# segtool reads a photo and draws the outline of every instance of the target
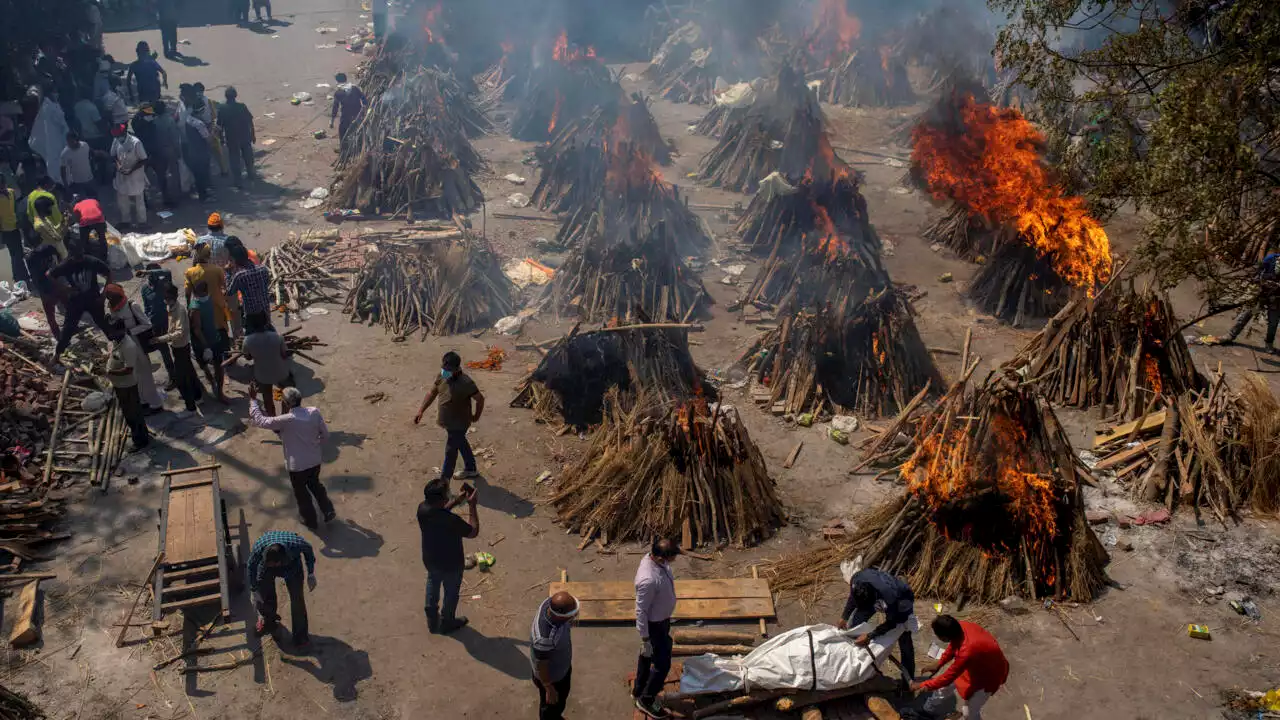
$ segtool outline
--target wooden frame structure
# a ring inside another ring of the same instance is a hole
[[[159,550],[163,558],[154,574],[153,627],[169,612],[219,604],[221,616],[227,619],[231,613],[231,592],[240,585],[234,580],[238,567],[230,542],[227,508],[221,493],[218,471],[220,463],[166,471],[159,527]],[[199,473],[208,475],[197,479],[189,477]]]

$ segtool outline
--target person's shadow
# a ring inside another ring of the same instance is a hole
[[[456,476],[453,482],[459,486],[461,482],[469,482],[473,484],[477,492],[479,505],[491,509],[507,513],[519,519],[532,516],[536,506],[529,500],[491,482],[482,474],[478,477],[460,481]]]
[[[367,651],[353,649],[349,644],[336,638],[312,634],[310,646],[304,650],[291,648],[287,651],[281,648],[281,661],[310,673],[319,681],[332,686],[334,699],[340,702],[351,702],[357,698],[357,685],[360,681],[369,679],[374,675]]]
[[[337,559],[351,559],[376,557],[384,543],[383,537],[373,530],[364,528],[349,518],[328,524],[317,533],[324,544],[320,551],[325,557]]]
[[[480,633],[473,627],[469,625],[454,632],[448,636],[460,642],[473,658],[517,680],[528,680],[532,677],[530,661],[527,649],[531,643],[506,637],[487,637]]]

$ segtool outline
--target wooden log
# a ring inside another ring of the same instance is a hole
[[[771,701],[783,696],[791,694],[795,691],[788,689],[776,690],[758,691],[709,705],[694,711],[691,716],[696,720],[710,717],[725,711],[737,711],[747,707],[751,707]]]
[[[755,634],[750,632],[716,629],[690,628],[679,628],[672,631],[672,638],[674,643],[687,645],[706,644],[731,644],[750,645],[755,642]]]
[[[39,579],[29,581],[20,592],[16,619],[10,637],[11,646],[16,648],[30,645],[38,641],[40,637],[39,618]]]
[[[125,636],[130,624],[133,615],[142,596],[151,585],[151,580],[163,560],[164,554],[162,550],[156,557],[148,573],[144,579],[138,592],[136,593],[130,608],[121,625],[121,630],[116,640],[116,647],[118,648],[123,646]]]
[[[1179,418],[1178,403],[1171,403],[1167,411],[1160,441],[1160,447],[1150,476],[1143,490],[1143,497],[1149,501],[1154,501],[1163,497],[1168,483],[1167,472],[1172,450],[1175,443],[1179,428]],[[1195,418],[1191,418],[1190,422],[1195,422]]]
[[[801,720],[823,720],[823,713],[819,706],[809,706],[802,710]]]
[[[703,644],[699,645],[674,645],[672,653],[676,656],[695,656],[709,654],[725,656],[744,655],[749,654],[754,648],[750,646],[738,645]]]
[[[784,468],[788,469],[792,468],[798,457],[803,447],[804,443],[803,441],[799,441],[795,446],[786,459],[783,464]]]
[[[56,408],[52,433],[50,437],[45,466],[43,474],[42,483],[48,485],[53,470],[53,461],[54,451],[58,442],[58,435],[61,429],[62,413],[70,381],[71,369],[66,369],[64,374]]]

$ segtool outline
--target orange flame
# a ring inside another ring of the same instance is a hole
[[[1143,372],[1149,388],[1154,394],[1161,394],[1163,387],[1163,382],[1161,373],[1159,360],[1154,356],[1150,354],[1144,354],[1143,361]]]
[[[437,42],[436,31],[433,29],[437,24],[442,13],[442,3],[437,3],[436,5],[426,10],[424,21],[424,30],[428,44]]]
[[[548,133],[553,133],[555,130],[557,125],[563,99],[563,97],[558,88],[556,91],[555,102],[551,118],[547,129]]]
[[[567,31],[562,30],[555,43],[553,50],[553,55],[554,59],[563,64],[570,64],[577,61],[588,59],[594,59],[596,56],[595,48],[589,46],[584,49],[577,47],[570,48],[567,35]]]
[[[815,202],[811,204],[814,211],[815,229],[818,239],[816,248],[827,255],[828,261],[835,261],[847,255],[850,249],[848,245],[840,236],[826,208]]]
[[[637,144],[631,141],[631,125],[627,109],[619,112],[616,120],[604,142],[607,167],[606,176],[606,187],[613,192],[625,192],[629,187],[655,186],[658,192],[666,193],[674,196],[674,187],[664,182],[662,174],[653,158]]]
[[[921,171],[928,191],[938,199],[950,199],[993,222],[1007,224],[1017,229],[1023,240],[1045,255],[1066,283],[1089,290],[1109,278],[1112,268],[1109,240],[1101,225],[1091,216],[1081,197],[1067,195],[1042,161],[1040,151],[1045,138],[1014,108],[997,108],[966,95],[956,109],[964,129],[954,133],[923,122],[913,132],[912,162]]]
[[[861,33],[861,21],[848,11],[847,0],[822,0],[815,13],[814,24],[815,33],[809,49],[816,54],[826,54],[829,60],[841,55],[846,55],[851,52]]]

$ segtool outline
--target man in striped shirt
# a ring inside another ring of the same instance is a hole
[[[236,295],[240,294],[242,311],[241,321],[251,315],[258,313],[269,315],[271,309],[269,297],[270,271],[265,265],[255,264],[249,255],[247,248],[235,236],[227,239],[227,248],[234,267],[227,289],[229,307],[233,306]]]
[[[267,531],[254,543],[247,564],[247,579],[250,591],[256,594],[256,606],[260,616],[255,629],[259,636],[274,632],[279,625],[276,579],[283,579],[290,595],[292,636],[294,644],[301,649],[309,645],[308,621],[303,591],[303,565],[305,561],[308,588],[313,591],[317,583],[315,572],[315,554],[310,544],[297,533],[285,531]]]

